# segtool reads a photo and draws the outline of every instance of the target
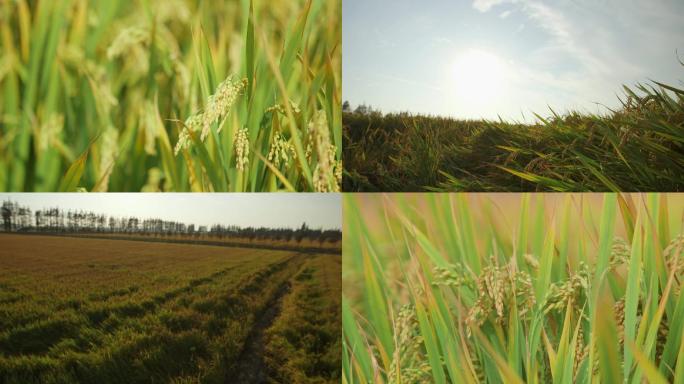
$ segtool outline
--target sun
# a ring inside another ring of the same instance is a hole
[[[481,50],[468,50],[455,57],[450,69],[452,78],[451,78],[454,95],[461,103],[480,104],[502,97],[506,87],[506,74],[507,70],[505,62],[494,54]]]

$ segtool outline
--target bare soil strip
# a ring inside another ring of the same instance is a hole
[[[233,382],[237,384],[257,384],[266,383],[268,375],[267,368],[264,361],[264,347],[265,343],[264,336],[265,331],[270,327],[280,312],[283,298],[290,290],[290,284],[289,281],[282,284],[262,313],[250,332],[240,357],[237,367],[237,378],[227,378],[227,382]]]

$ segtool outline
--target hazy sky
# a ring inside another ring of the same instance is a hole
[[[548,116],[548,105],[560,112],[570,109],[597,112],[599,103],[612,107],[618,106],[623,84],[630,85],[650,79],[681,86],[684,78],[684,69],[677,60],[676,49],[684,62],[684,0],[425,0],[344,0],[343,5],[343,98],[354,105],[365,102],[386,112],[409,111],[469,118],[496,118],[499,114],[505,119],[522,120],[521,112],[530,120],[532,111]]]
[[[299,227],[304,221],[312,228],[324,228],[337,229],[342,227],[340,194],[304,193],[169,193],[165,194],[143,193],[0,193],[0,201],[11,200],[30,207],[31,209],[53,207],[77,210],[84,210],[116,216],[134,216],[142,218],[152,217],[200,225],[225,224],[244,226],[287,227]]]

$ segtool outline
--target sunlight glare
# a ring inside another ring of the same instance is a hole
[[[506,83],[506,66],[505,62],[495,55],[486,51],[478,50],[470,50],[456,57],[451,68],[452,74],[453,90],[457,99],[471,103],[481,104],[484,102],[501,97],[505,89]]]

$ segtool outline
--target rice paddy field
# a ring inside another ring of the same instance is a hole
[[[136,241],[0,234],[0,383],[54,383],[77,382],[138,383],[161,382],[186,383],[245,383],[268,382],[331,383],[340,381],[340,295],[341,258],[337,255],[184,244],[151,243]]]
[[[21,0],[0,2],[0,190],[11,191],[311,191],[340,191],[341,175],[341,1],[284,1],[249,0],[233,1],[167,0],[104,1],[84,0],[47,1]]]
[[[343,383],[552,383],[684,383],[684,296],[681,289],[684,276],[684,196],[677,194],[357,194],[344,197],[343,288]]]
[[[548,117],[536,115],[537,123],[527,124],[499,121],[459,120],[436,116],[347,112],[343,113],[345,167],[343,185],[344,191],[490,191],[494,192],[577,191],[675,192],[684,190],[684,91],[681,87],[654,82],[630,88],[625,86],[620,108],[602,116],[573,112],[562,115],[551,110]]]

